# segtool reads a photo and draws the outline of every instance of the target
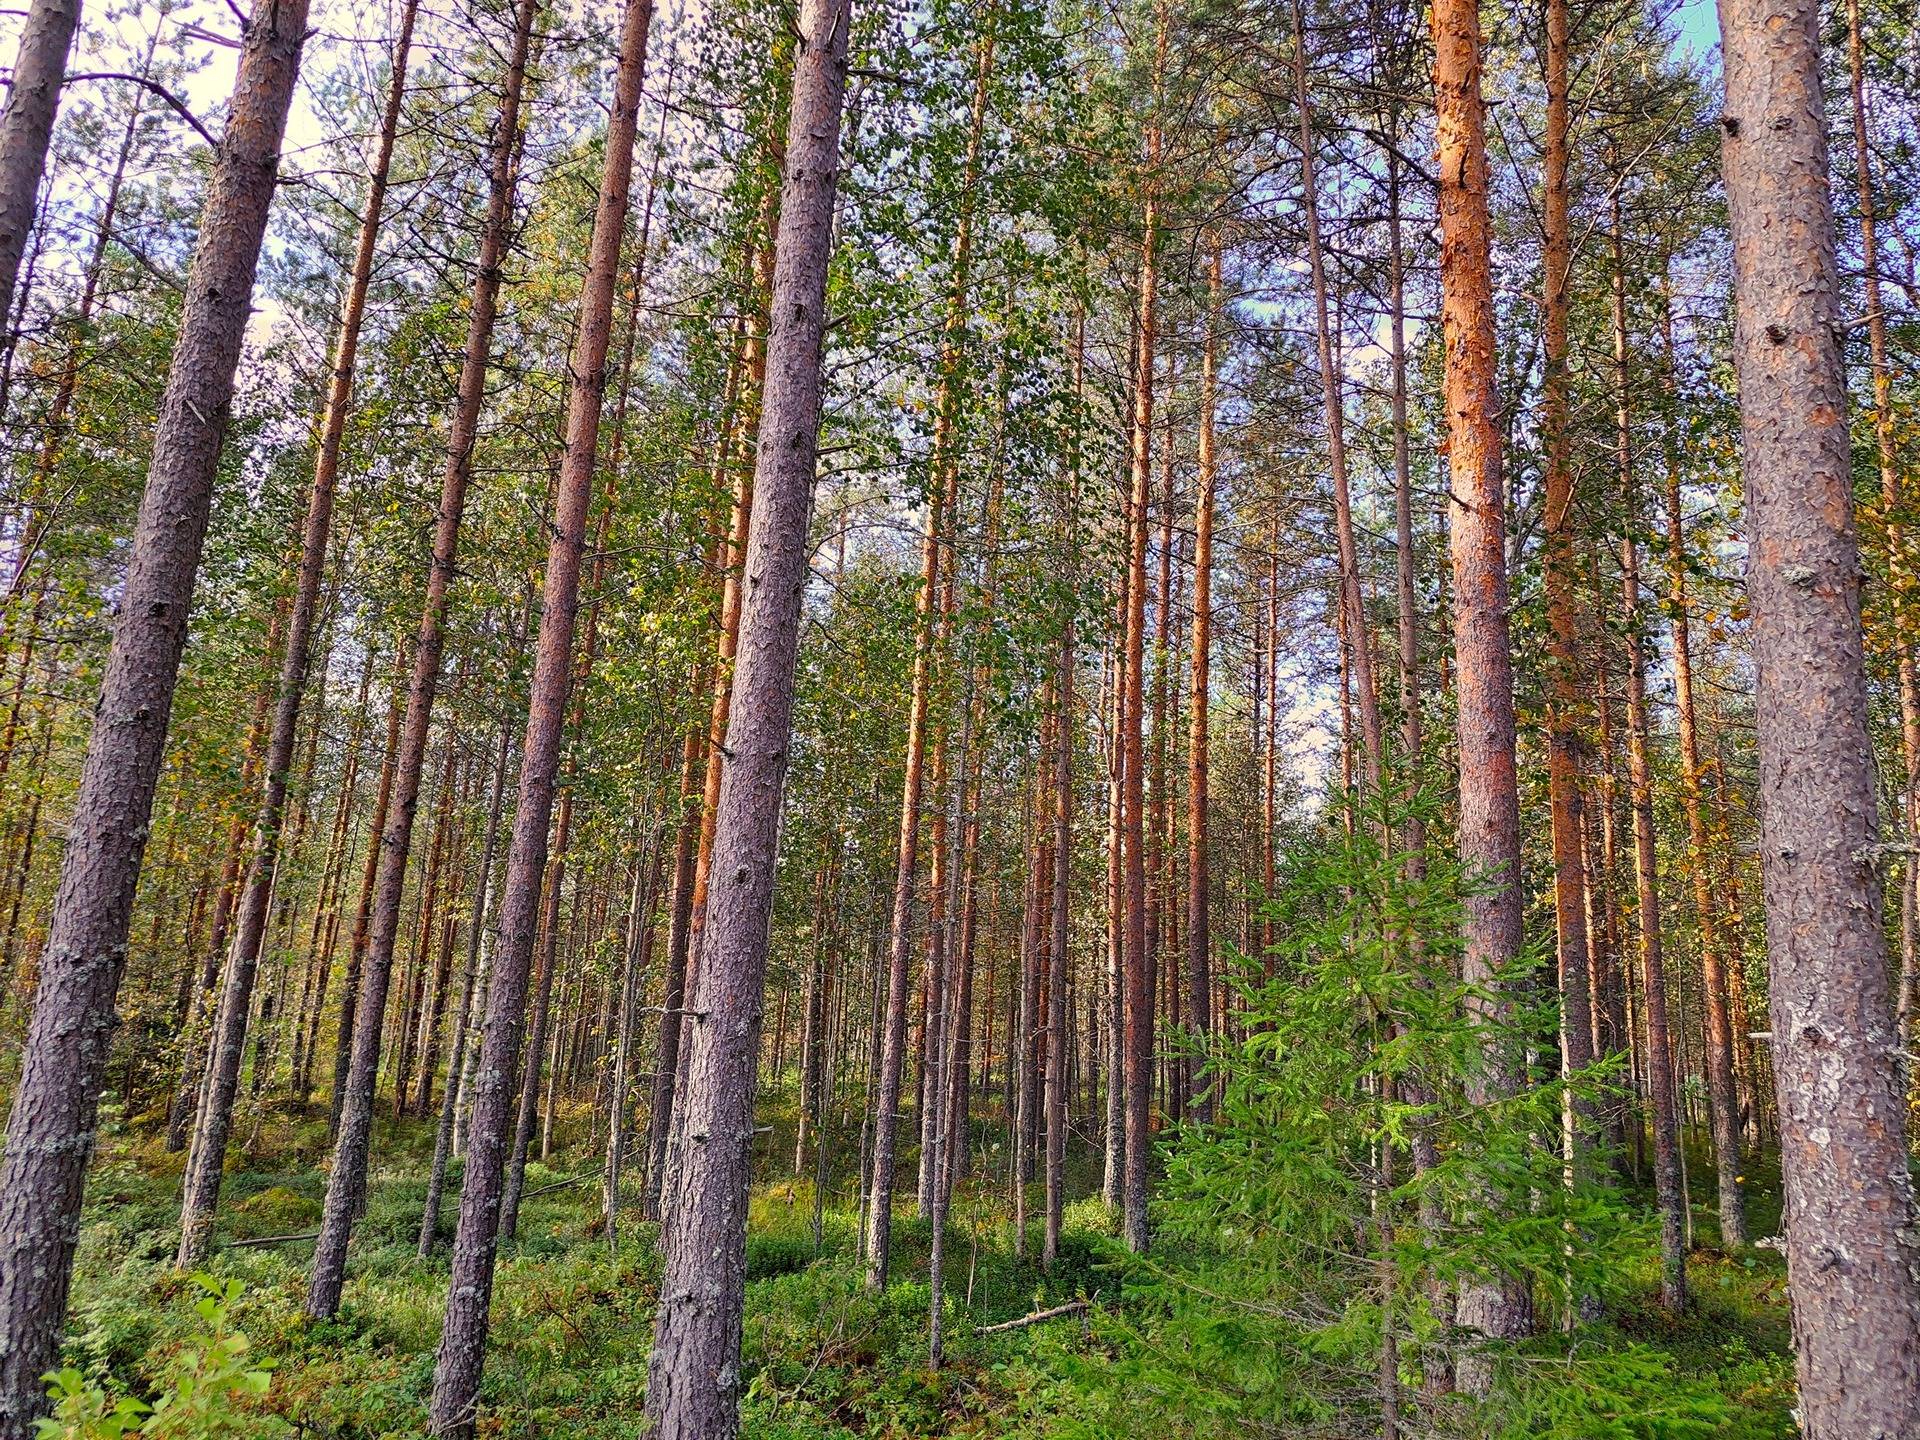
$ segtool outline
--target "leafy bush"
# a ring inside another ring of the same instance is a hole
[[[76,1368],[65,1368],[47,1375],[54,1413],[35,1423],[38,1440],[112,1440],[134,1434],[181,1440],[212,1440],[216,1437],[278,1435],[288,1429],[278,1418],[259,1414],[246,1403],[267,1395],[274,1361],[250,1358],[250,1340],[230,1324],[229,1311],[242,1293],[241,1283],[194,1275],[194,1283],[205,1292],[193,1308],[201,1323],[195,1333],[176,1351],[163,1372],[159,1392],[151,1404],[131,1396],[111,1397]]]

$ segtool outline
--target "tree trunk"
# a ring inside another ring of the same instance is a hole
[[[1107,1075],[1102,1202],[1110,1212],[1119,1210],[1125,1157],[1124,1016],[1126,933],[1124,874],[1124,816],[1125,750],[1120,737],[1125,706],[1126,676],[1119,647],[1109,658],[1112,699],[1108,731],[1108,800],[1105,892],[1107,919],[1104,1024]],[[1129,605],[1130,572],[1124,569],[1119,579],[1115,633],[1124,636]],[[1130,495],[1121,519],[1121,545],[1130,555]]]
[[[440,672],[446,619],[489,364],[493,331],[512,221],[515,164],[530,37],[539,0],[519,0],[492,147],[489,198],[476,271],[456,406],[450,430],[422,615],[415,641],[390,814],[380,837],[369,940],[355,1012],[351,1055],[341,1101],[341,1117],[305,1310],[312,1319],[330,1318],[339,1307],[352,1224],[363,1206],[375,1086],[407,863]]]
[[[1663,316],[1666,359],[1662,377],[1667,412],[1662,416],[1669,604],[1672,633],[1672,661],[1681,768],[1682,798],[1688,833],[1688,866],[1693,888],[1700,947],[1711,1131],[1714,1144],[1722,1248],[1736,1251],[1747,1244],[1741,1181],[1740,1108],[1735,1077],[1735,1049],[1725,953],[1720,934],[1719,901],[1714,892],[1705,819],[1692,676],[1692,661],[1685,566],[1685,531],[1675,424],[1677,400],[1670,313]],[[1614,237],[1616,345],[1624,407],[1627,381],[1624,336],[1625,287],[1617,196]]]
[[[1044,848],[1040,842],[1041,808],[1030,790],[1024,832],[1029,837],[1022,911],[1020,966],[1017,977],[1017,1009],[1009,1040],[1010,1063],[1015,1069],[1015,1105],[1011,1129],[1011,1189],[1014,1254],[1015,1263],[1024,1262],[1027,1224],[1027,1191],[1032,1163],[1031,1150],[1032,1119],[1036,1098],[1035,1071],[1035,1036],[1040,997],[1042,873]]]
[[[358,802],[362,752],[370,719],[368,706],[377,649],[370,642],[365,648],[352,725],[346,739],[345,765],[338,786],[334,817],[307,944],[310,962],[316,973],[315,992],[302,1037],[302,1053],[290,1082],[290,1092],[297,1108],[304,1110],[310,1097],[314,1062],[317,1054],[321,1024],[330,986],[331,970],[345,867],[351,855],[351,821]]]
[[[45,540],[56,507],[47,504],[49,488],[69,438],[71,406],[77,394],[86,345],[98,301],[108,246],[113,237],[129,165],[144,115],[145,90],[136,87],[102,201],[73,319],[74,334],[64,356],[54,395],[40,424],[43,432],[34,467],[21,502],[20,535],[0,626],[11,625],[12,610],[25,591],[40,544]],[[140,80],[150,79],[163,27],[155,24],[136,73]],[[0,776],[10,763],[19,705],[18,689],[9,719],[6,743],[0,747]],[[46,602],[46,587],[38,584],[32,614],[36,625]],[[25,679],[34,639],[30,629],[23,646],[21,680]],[[19,336],[16,330],[7,336],[9,367]],[[31,284],[31,265],[28,285],[21,287],[19,298],[23,315]],[[0,114],[0,156],[4,156],[6,118]]]
[[[1132,527],[1130,535],[1123,668],[1126,679],[1119,741],[1123,754],[1122,813],[1124,920],[1124,1143],[1121,1185],[1122,1239],[1136,1254],[1147,1249],[1153,1026],[1148,947],[1143,730],[1146,557],[1151,498],[1158,269],[1161,132],[1157,108],[1162,95],[1170,16],[1164,0],[1157,7],[1151,114],[1147,124],[1145,151],[1146,188],[1137,301],[1137,349],[1132,402],[1130,480]]]
[[[537,954],[518,1081],[513,1090],[515,1121],[505,1169],[495,1239],[510,1241],[516,1238],[520,1202],[524,1192],[524,1177],[535,1124],[540,1114],[540,1081],[548,1046],[567,852],[572,833],[572,790],[560,791],[550,853],[544,856],[543,877],[535,881],[540,913],[533,930]],[[580,888],[576,881],[574,910],[577,918]],[[543,1137],[542,1158],[546,1155],[546,1142]]]
[[[946,612],[940,598],[943,520],[953,511],[959,471],[950,456],[959,400],[958,373],[966,352],[971,299],[973,198],[977,183],[988,83],[994,61],[995,43],[990,18],[977,46],[975,82],[953,250],[953,271],[944,320],[929,472],[933,479],[922,542],[921,581],[916,604],[915,648],[890,932],[886,1015],[881,1047],[880,1090],[876,1113],[868,1225],[867,1285],[884,1290],[891,1258],[891,1226],[909,1003],[913,902],[917,871],[937,619]]]
[[[1569,205],[1569,21],[1567,0],[1548,0],[1546,11],[1546,133],[1541,207],[1544,228],[1542,438],[1545,457],[1543,573],[1547,604],[1551,685],[1546,715],[1562,1072],[1568,1078],[1592,1065],[1591,959],[1586,917],[1586,885],[1581,776],[1582,674],[1578,644],[1568,332],[1573,255]],[[1563,1143],[1570,1179],[1591,1139],[1594,1115],[1569,1092],[1563,1105]]]
[[[182,1054],[180,1080],[169,1116],[167,1147],[171,1154],[183,1149],[203,1095],[206,1075],[206,1037],[214,1025],[219,983],[224,973],[223,960],[249,836],[248,826],[240,813],[230,817],[224,866],[198,989],[187,1026],[180,1036]],[[249,806],[261,764],[273,687],[264,681],[255,692],[250,722],[244,741],[236,807]],[[265,652],[275,654],[289,602],[283,599],[277,603],[266,633]]]
[[[1196,1042],[1204,1045],[1213,1031],[1210,911],[1211,887],[1209,819],[1213,535],[1216,505],[1215,425],[1223,316],[1223,262],[1221,241],[1217,228],[1209,236],[1208,279],[1198,424],[1189,736],[1187,922],[1189,1021]],[[1203,1100],[1200,1089],[1201,1057],[1190,1060],[1190,1098],[1199,1119],[1211,1122],[1217,1108],[1210,1091]]]
[[[756,504],[746,553],[746,594],[719,808],[713,870],[723,882],[710,893],[703,931],[701,1015],[691,1029],[685,1130],[690,1140],[664,1208],[664,1266],[647,1389],[647,1414],[661,1440],[730,1440],[737,1432],[745,1271],[745,1233],[763,983],[772,903],[776,844],[789,748],[799,613],[808,574],[808,525],[817,456],[827,267],[831,245],[851,14],[848,0],[804,0],[800,13],[768,349],[769,360],[756,453]]]
[[[1637,485],[1633,475],[1624,334],[1624,311],[1616,268],[1614,336],[1617,392],[1616,459],[1622,493],[1621,584],[1627,652],[1626,710],[1629,758],[1629,799],[1633,819],[1635,876],[1647,1043],[1648,1082],[1655,1146],[1656,1201],[1661,1220],[1662,1304],[1675,1313],[1685,1307],[1688,1197],[1677,1110],[1672,1035],[1663,954],[1647,700],[1647,663],[1635,531],[1638,521]]]
[[[306,0],[261,0],[247,27],[226,131],[221,141],[186,290],[186,304],[153,443],[152,459],[66,847],[0,1173],[0,1438],[20,1440],[44,1407],[42,1377],[56,1359],[100,1085],[114,1029],[114,1001],[126,960],[127,935],[231,401],[306,23]]]
[[[720,551],[724,566],[710,714],[702,749],[703,777],[690,879],[681,1001],[662,1020],[676,1031],[672,1043],[676,1060],[665,1097],[662,1161],[652,1188],[661,1190],[678,1154],[691,1012],[697,1004],[701,930],[710,878],[717,805],[725,759],[723,739],[731,714],[734,672],[744,585],[743,567],[754,498],[754,469],[744,450],[735,458],[733,430],[723,425],[716,460],[716,474],[723,479],[730,465],[738,464],[726,544]],[[764,243],[752,259],[756,277],[752,293],[759,297],[760,329],[743,331],[739,380],[750,384],[743,410],[752,410],[763,384],[765,334],[764,283],[773,258]],[[765,200],[762,213],[772,220],[777,197]],[[742,415],[739,426],[744,433],[750,422]]]
[[[6,103],[0,111],[0,316],[12,314],[15,286],[27,238],[33,226],[46,159],[72,41],[80,18],[80,0],[35,0],[28,10],[14,61]]]
[[[609,1089],[609,1128],[602,1189],[603,1216],[609,1249],[617,1249],[620,1193],[630,1115],[629,1098],[636,1013],[653,949],[655,907],[664,850],[657,835],[647,841],[648,854],[637,857],[633,897],[629,913],[627,941],[616,1016]]]
[[[295,595],[290,612],[265,763],[264,787],[254,822],[251,849],[203,1100],[183,1187],[177,1266],[191,1269],[206,1257],[219,1194],[255,976],[266,931],[269,903],[278,867],[283,816],[310,663],[313,632],[326,571],[340,454],[352,391],[358,347],[405,84],[418,0],[406,0],[401,12],[379,137],[334,351],[314,473],[303,526]]]
[[[430,1425],[433,1435],[472,1435],[485,1355],[498,1229],[502,1222],[504,1171],[542,880],[574,664],[573,642],[607,371],[613,305],[627,220],[633,154],[653,0],[628,0],[624,13],[599,194],[572,353],[565,453],[555,502],[513,829],[504,881],[452,1265],[448,1304],[436,1363]]]
[[[335,1043],[334,1074],[330,1105],[330,1131],[337,1135],[350,1065],[356,1013],[374,897],[382,854],[382,842],[398,765],[405,687],[397,683],[389,700],[382,765],[368,828],[368,849],[363,868],[345,972],[342,980],[340,1013]]]
[[[966,694],[961,703],[963,719],[953,778],[948,818],[946,933],[937,956],[937,971],[930,979],[931,1034],[926,1094],[928,1141],[924,1149],[925,1196],[930,1226],[929,1292],[929,1366],[938,1370],[943,1357],[945,1227],[950,1193],[946,1173],[951,1161],[949,1150],[960,1128],[948,1104],[966,989],[958,974],[961,952],[957,930],[963,906],[963,850],[967,830],[966,813],[975,717],[972,693],[974,674],[969,666]]]
[[[1308,257],[1314,297],[1315,336],[1337,542],[1339,608],[1344,618],[1358,708],[1368,805],[1376,802],[1383,783],[1383,734],[1355,540],[1346,457],[1342,376],[1334,350],[1318,201],[1314,139],[1308,85],[1308,60],[1300,0],[1293,0],[1295,86]]]
[[[1867,111],[1859,0],[1847,0],[1851,124],[1860,214],[1861,268],[1874,402],[1874,433],[1887,568],[1886,593],[1895,651],[1903,761],[1902,816],[1910,845],[1920,839],[1920,678],[1917,674],[1912,623],[1912,561],[1907,548],[1903,485],[1896,439],[1892,385],[1879,268],[1879,246]],[[1901,962],[1896,1007],[1897,1048],[1904,1056],[1911,1041],[1915,976],[1920,964],[1920,936],[1916,936],[1916,897],[1920,897],[1920,856],[1909,855],[1902,872],[1900,928]],[[1911,1059],[1903,1059],[1904,1071],[1911,1073]]]
[[[684,737],[672,890],[668,920],[668,950],[663,982],[662,1015],[653,1077],[649,1089],[647,1172],[641,1209],[642,1219],[657,1220],[677,1070],[685,994],[695,851],[700,825],[698,782],[703,751],[701,731],[690,728]]]
[[[1819,8],[1808,0],[1721,0],[1726,100],[1722,129],[1737,303],[1734,349],[1740,396],[1762,812],[1760,851],[1766,902],[1774,1063],[1802,1425],[1811,1440],[1906,1436],[1920,1430],[1920,1261],[1882,923],[1882,887],[1875,871],[1877,811],[1860,617],[1859,560],[1852,516],[1841,310],[1820,75]]]
[[[468,942],[462,982],[462,993],[449,1053],[447,1082],[444,1090],[418,1241],[419,1258],[428,1259],[436,1243],[447,1167],[451,1155],[467,1047],[480,985],[480,954],[487,921],[489,893],[501,819],[506,765],[511,742],[511,729],[503,723],[496,754],[480,862],[468,918]]]
[[[823,836],[818,872],[815,883],[808,965],[805,982],[800,1071],[799,1113],[797,1118],[793,1170],[796,1179],[805,1173],[807,1145],[819,1127],[821,1116],[815,1097],[821,1083],[824,1045],[827,930],[827,902],[836,862],[831,846],[835,836],[831,831]]]
[[[1450,492],[1448,507],[1454,603],[1459,791],[1458,846],[1463,867],[1486,886],[1464,902],[1462,977],[1470,984],[1499,986],[1520,952],[1522,920],[1513,685],[1505,547],[1505,505],[1490,256],[1489,190],[1479,17],[1475,0],[1437,0],[1432,9],[1441,256],[1440,260]],[[1499,1341],[1521,1337],[1531,1329],[1530,1299],[1523,1285],[1511,1277],[1487,1277],[1462,1284],[1456,1319],[1468,1335]],[[1496,991],[1478,1010],[1491,1032],[1481,1068],[1469,1083],[1469,1099],[1482,1104],[1512,1091],[1519,1082],[1516,1063],[1499,1031],[1507,1025],[1506,1005]],[[1458,1366],[1462,1387],[1480,1393],[1491,1383],[1490,1367],[1471,1341]]]
[[[1071,610],[1063,619],[1054,687],[1057,716],[1053,757],[1052,854],[1054,869],[1051,899],[1051,942],[1047,976],[1045,1223],[1041,1267],[1050,1273],[1057,1258],[1064,1206],[1064,1161],[1067,1133],[1068,972],[1069,958],[1073,796],[1074,620]]]

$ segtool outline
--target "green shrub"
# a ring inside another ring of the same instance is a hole
[[[287,1432],[283,1421],[261,1414],[248,1404],[267,1395],[274,1361],[251,1358],[249,1338],[231,1326],[230,1309],[243,1292],[240,1283],[195,1275],[194,1281],[205,1293],[193,1308],[200,1322],[196,1330],[172,1356],[162,1374],[158,1392],[151,1404],[131,1396],[111,1397],[74,1367],[47,1375],[54,1413],[35,1423],[38,1440],[112,1440],[134,1433],[176,1440],[213,1440],[217,1437],[278,1435]]]

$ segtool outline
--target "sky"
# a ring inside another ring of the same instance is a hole
[[[1684,0],[1674,13],[1674,25],[1678,35],[1676,51],[1704,57],[1717,48],[1719,40],[1717,16],[1714,0]]]

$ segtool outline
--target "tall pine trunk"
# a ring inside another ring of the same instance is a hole
[[[1334,513],[1338,566],[1338,593],[1359,716],[1367,804],[1375,804],[1383,783],[1383,733],[1359,568],[1346,455],[1342,372],[1334,348],[1315,162],[1315,148],[1308,82],[1308,57],[1300,0],[1293,1],[1295,83],[1304,217],[1314,304],[1316,350]]]
[[[687,1133],[703,1140],[687,1148],[664,1206],[664,1266],[647,1389],[647,1414],[661,1440],[730,1440],[738,1432],[746,1222],[762,1000],[780,813],[788,759],[800,609],[808,576],[808,528],[818,447],[827,265],[830,256],[851,14],[848,0],[805,0],[800,10],[764,392],[756,453],[756,504],[746,554],[747,587],[717,824],[713,871],[723,882],[710,892],[703,931],[701,1016],[688,1037]]]
[[[1548,0],[1546,11],[1546,133],[1541,208],[1544,232],[1542,325],[1544,358],[1541,422],[1545,464],[1543,575],[1547,602],[1551,683],[1547,711],[1548,772],[1562,1070],[1570,1076],[1593,1062],[1590,941],[1586,921],[1586,881],[1581,773],[1582,672],[1578,640],[1568,334],[1573,253],[1570,217],[1569,20],[1567,0]],[[1593,1114],[1569,1092],[1563,1111],[1563,1142],[1570,1175],[1591,1138]]]
[[[1160,215],[1161,123],[1159,113],[1168,43],[1169,8],[1164,0],[1157,6],[1153,78],[1144,159],[1146,181],[1136,315],[1136,353],[1131,416],[1130,496],[1131,524],[1127,564],[1128,579],[1122,662],[1125,690],[1119,737],[1122,754],[1123,1026],[1122,1066],[1124,1090],[1121,1198],[1122,1240],[1136,1254],[1147,1249],[1153,1029],[1149,942],[1143,736],[1148,528],[1150,524]]]
[[[1670,1020],[1661,921],[1647,685],[1648,662],[1635,531],[1639,520],[1638,487],[1633,468],[1623,290],[1619,278],[1617,222],[1613,330],[1616,395],[1615,460],[1621,492],[1621,593],[1627,655],[1625,706],[1628,735],[1628,790],[1634,837],[1634,869],[1647,1044],[1647,1075],[1655,1153],[1656,1205],[1661,1218],[1662,1305],[1674,1313],[1685,1306],[1688,1198],[1676,1098],[1673,1035],[1680,1027]]]
[[[911,983],[912,918],[926,773],[935,654],[945,608],[941,602],[943,526],[954,511],[958,470],[950,458],[959,402],[959,370],[965,356],[971,304],[973,199],[978,179],[988,82],[994,62],[995,44],[990,18],[978,43],[967,152],[962,171],[951,280],[944,317],[929,473],[932,482],[922,540],[920,585],[916,605],[915,645],[889,939],[885,1018],[880,1053],[880,1087],[875,1118],[873,1166],[867,1203],[868,1221],[867,1283],[874,1288],[885,1287],[891,1258],[892,1213]],[[939,833],[933,843],[938,858]]]
[[[1476,1008],[1487,1028],[1486,1052],[1469,1085],[1469,1099],[1485,1104],[1511,1092],[1521,1082],[1509,1039],[1507,1006],[1497,991],[1520,952],[1522,914],[1513,676],[1505,547],[1505,508],[1490,251],[1489,184],[1477,0],[1437,0],[1432,9],[1441,246],[1440,263],[1449,475],[1449,541],[1454,584],[1453,620],[1459,784],[1458,849],[1463,866],[1483,883],[1464,905],[1462,976],[1469,984],[1495,987]],[[1456,1319],[1470,1339],[1458,1365],[1462,1387],[1482,1392],[1491,1382],[1491,1370],[1472,1338],[1517,1339],[1531,1329],[1531,1304],[1525,1286],[1512,1277],[1486,1276],[1462,1283]]]
[[[1842,339],[1843,316],[1828,173],[1818,7],[1809,0],[1720,0],[1726,94],[1722,131],[1737,305],[1734,350],[1740,395],[1761,800],[1761,865],[1766,901],[1772,1032],[1801,1418],[1810,1440],[1920,1433],[1920,1263],[1882,914],[1873,754],[1868,721]]]
[[[638,112],[653,0],[629,0],[624,13],[600,187],[572,355],[564,453],[554,510],[512,836],[502,892],[494,958],[454,1244],[447,1308],[436,1364],[430,1423],[434,1435],[472,1435],[484,1361],[513,1104],[550,824],[574,666],[574,634],[606,379],[614,300],[626,227]]]
[[[28,10],[13,64],[5,106],[0,111],[0,316],[12,315],[15,286],[28,235],[35,221],[40,187],[72,41],[80,19],[80,0],[35,0]]]
[[[1067,1134],[1068,995],[1073,799],[1074,618],[1071,611],[1063,618],[1054,683],[1057,716],[1052,763],[1053,879],[1051,890],[1051,939],[1046,980],[1047,1035],[1045,1081],[1046,1143],[1045,1178],[1045,1209],[1042,1267],[1050,1273],[1057,1259],[1064,1209],[1064,1162]]]
[[[625,953],[614,1020],[613,1051],[609,1068],[609,1128],[602,1183],[602,1208],[608,1246],[617,1250],[622,1181],[630,1120],[630,1098],[635,1019],[653,948],[655,903],[664,856],[663,838],[657,833],[649,837],[635,863],[634,889],[629,911]]]
[[[127,957],[127,936],[227,422],[307,19],[306,0],[261,0],[247,26],[228,122],[220,145],[186,290],[186,304],[154,438],[151,463],[65,851],[0,1173],[0,1438],[22,1440],[45,1405],[41,1377],[56,1359],[100,1087],[115,1025],[114,1002]]]
[[[341,450],[352,394],[358,349],[405,86],[418,0],[407,0],[402,8],[375,156],[333,354],[317,454],[302,532],[296,590],[289,617],[266,756],[263,790],[254,822],[251,850],[215,1033],[202,1105],[183,1186],[177,1266],[189,1269],[205,1258],[220,1189],[251,1001],[280,855],[281,832],[289,778],[310,665],[313,633],[326,571]]]
[[[1223,314],[1223,263],[1221,239],[1217,227],[1209,236],[1208,275],[1198,419],[1193,599],[1188,766],[1187,976],[1189,993],[1189,1024],[1197,1042],[1204,1044],[1213,1030],[1210,910],[1210,732],[1213,546],[1217,471],[1215,428]],[[1189,1100],[1202,1120],[1211,1120],[1216,1108],[1211,1093],[1203,1099],[1200,1087],[1203,1058],[1189,1059]]]
[[[1722,1249],[1737,1250],[1747,1243],[1741,1182],[1741,1129],[1735,1073],[1735,1045],[1727,963],[1704,814],[1702,776],[1694,700],[1691,635],[1685,567],[1685,535],[1676,433],[1676,392],[1670,311],[1664,315],[1665,363],[1662,376],[1665,412],[1662,421],[1669,608],[1672,628],[1672,663],[1681,773],[1681,795],[1688,835],[1688,869],[1692,883],[1701,958],[1710,1123],[1715,1152]],[[1626,385],[1624,330],[1625,278],[1617,199],[1615,203],[1615,306],[1623,397]]]
[[[488,913],[488,901],[502,815],[505,773],[511,742],[511,729],[502,723],[494,763],[482,849],[468,916],[468,939],[460,999],[449,1056],[447,1080],[443,1094],[417,1247],[421,1259],[429,1258],[437,1241],[447,1166],[452,1153],[468,1043],[481,987],[480,960]]]
[[[1860,219],[1861,269],[1873,394],[1875,452],[1880,486],[1879,501],[1884,532],[1887,601],[1894,637],[1903,763],[1902,815],[1909,843],[1920,841],[1920,675],[1916,671],[1916,646],[1912,626],[1912,557],[1908,554],[1904,483],[1900,467],[1879,262],[1879,237],[1865,91],[1864,59],[1859,0],[1847,0],[1850,113]],[[1920,936],[1916,936],[1916,902],[1920,900],[1920,856],[1908,855],[1903,871],[1899,928],[1901,951],[1895,1020],[1899,1047],[1904,1053],[1911,1039],[1916,982],[1920,984]],[[1911,1074],[1911,1058],[1903,1062]]]
[[[518,0],[490,160],[489,191],[455,411],[450,429],[421,621],[416,635],[387,822],[379,837],[368,944],[356,996],[350,1057],[340,1098],[338,1132],[305,1309],[312,1318],[329,1318],[339,1309],[352,1226],[363,1206],[376,1080],[407,864],[441,666],[445,626],[490,359],[493,331],[511,227],[522,96],[537,0]]]

